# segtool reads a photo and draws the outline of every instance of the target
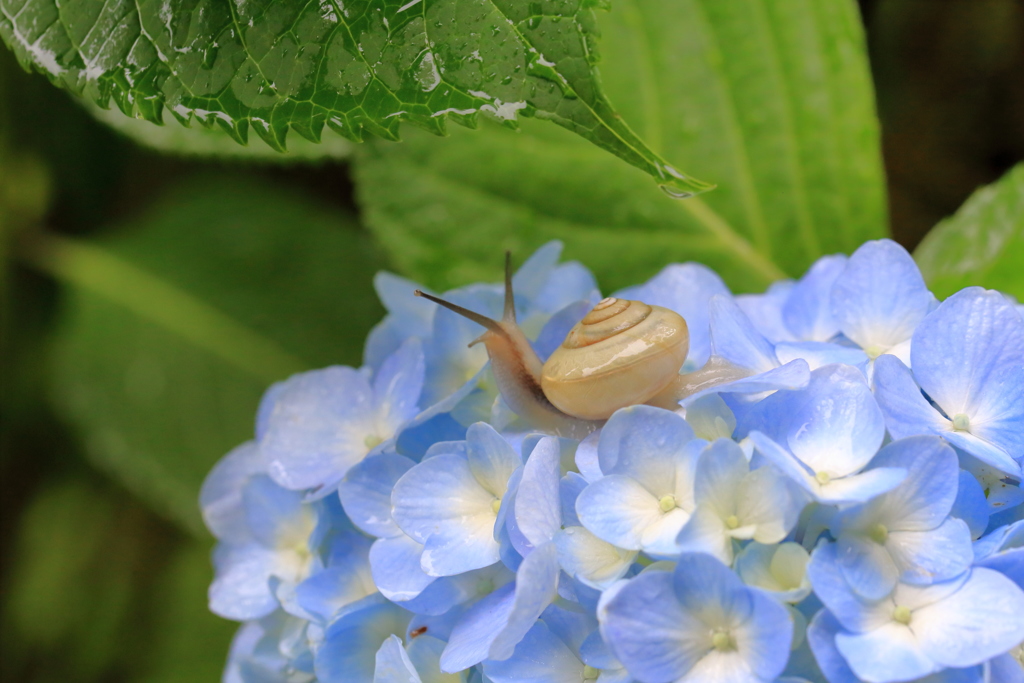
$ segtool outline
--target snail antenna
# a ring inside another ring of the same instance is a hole
[[[503,321],[515,323],[516,318],[512,280],[511,251],[505,251],[505,291]]]
[[[498,322],[488,317],[475,312],[458,305],[419,290],[414,291],[415,296],[422,297],[440,305],[484,327],[489,331],[504,335],[505,333]]]

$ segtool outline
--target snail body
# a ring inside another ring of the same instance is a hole
[[[509,408],[539,429],[570,438],[583,438],[620,408],[643,403],[676,410],[679,400],[696,391],[750,374],[713,357],[705,367],[691,374],[679,374],[689,350],[689,332],[685,320],[671,309],[623,299],[605,298],[568,332],[564,341],[543,364],[516,322],[509,257],[506,253],[505,301],[503,318],[497,321],[416,289],[415,293],[484,326],[485,332],[470,345],[484,342],[499,389]]]

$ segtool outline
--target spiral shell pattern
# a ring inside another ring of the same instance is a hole
[[[586,419],[605,419],[619,408],[646,402],[667,386],[678,374],[688,352],[688,329],[683,318],[671,310],[641,302],[607,297],[597,304],[570,332],[544,365],[541,376],[541,385],[547,399],[564,413]]]

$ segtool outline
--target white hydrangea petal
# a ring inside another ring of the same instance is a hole
[[[988,569],[975,568],[961,588],[950,596],[914,611],[911,623],[923,651],[935,661],[946,666],[964,667],[978,664],[1007,651],[1024,641],[1024,592],[1002,574]]]
[[[631,550],[642,550],[644,530],[659,520],[664,514],[659,507],[659,500],[635,480],[621,475],[611,475],[589,485],[577,499],[576,508],[579,519],[586,528],[600,538],[619,547]]]
[[[637,551],[619,548],[599,538],[581,526],[570,526],[560,531],[555,537],[554,541],[558,550],[559,560],[566,573],[587,585],[602,590],[626,574],[637,555]]]
[[[891,622],[873,630],[862,633],[839,632],[835,637],[836,646],[854,672],[861,678],[872,681],[906,681],[921,678],[942,668],[920,646],[910,628],[895,622]]]

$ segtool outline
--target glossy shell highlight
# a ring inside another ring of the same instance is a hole
[[[635,301],[609,298],[600,302],[570,332],[544,365],[541,374],[541,386],[545,395],[553,405],[566,414],[589,420],[605,420],[620,407],[645,403],[666,388],[677,376],[687,356],[689,344],[688,328],[684,319],[672,310]]]

